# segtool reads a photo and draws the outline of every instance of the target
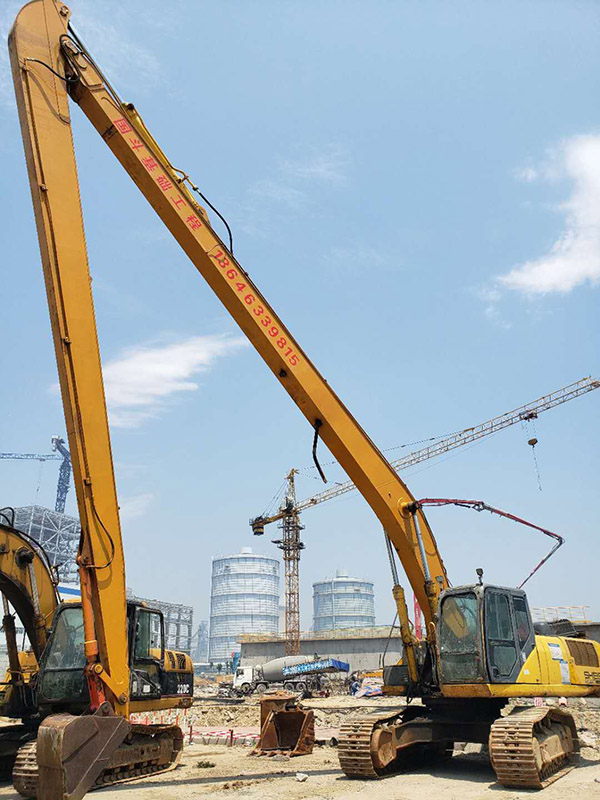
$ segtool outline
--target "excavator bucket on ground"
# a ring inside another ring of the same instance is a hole
[[[89,789],[136,780],[143,776],[168,771],[175,768],[180,761],[183,749],[183,733],[177,725],[135,725],[115,715],[109,704],[105,703],[92,715],[73,716],[69,714],[56,714],[47,718],[39,728],[37,741],[30,742],[19,750],[13,772],[13,785],[22,797],[43,800],[81,800]]]
[[[285,754],[291,756],[298,756],[312,753],[315,739],[314,720],[314,712],[303,708],[295,695],[284,692],[280,692],[261,697],[261,730],[259,743],[253,752],[254,755],[268,755]]]
[[[107,766],[114,752],[129,734],[130,726],[126,719],[116,716],[109,703],[104,703],[94,714],[75,717],[69,714],[56,714],[49,717],[39,728],[37,740],[37,761],[39,773],[39,781],[36,794],[39,800],[78,800],[84,796]]]

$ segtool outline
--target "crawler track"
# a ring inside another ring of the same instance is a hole
[[[361,717],[344,723],[340,729],[338,744],[338,753],[341,770],[349,777],[366,779],[379,777],[385,773],[385,768],[377,766],[374,760],[372,743],[374,732],[389,723],[399,719],[398,714],[385,718]]]
[[[100,775],[94,784],[94,788],[136,780],[146,776],[168,771],[175,768],[180,761],[183,748],[183,733],[177,725],[152,726],[150,735],[149,726],[141,725],[132,725],[129,740],[118,748],[110,759],[109,766]],[[36,742],[32,741],[21,747],[17,755],[13,772],[13,786],[23,798],[37,798],[38,772]]]
[[[574,721],[570,713],[551,708],[525,708],[515,710],[507,716],[498,720],[492,725],[489,742],[490,758],[499,783],[504,786],[541,789],[560,778],[577,765],[579,744]]]

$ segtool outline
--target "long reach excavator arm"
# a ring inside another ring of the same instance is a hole
[[[52,300],[52,319],[79,503],[86,542],[82,559],[97,631],[89,633],[91,658],[97,637],[103,679],[112,695],[118,697],[124,680],[120,642],[112,643],[104,625],[108,601],[114,613],[123,614],[121,598],[122,550],[96,337],[90,298],[82,308],[81,297],[89,298],[89,279],[71,131],[68,95],[79,106],[298,407],[372,507],[394,547],[428,623],[435,623],[438,594],[448,586],[445,569],[430,527],[405,484],[324,379],[212,227],[206,215],[189,190],[187,176],[173,167],[132,105],[123,103],[68,24],[70,11],[59,1],[35,0],[21,11],[10,35],[10,51],[48,290]],[[88,417],[101,421],[91,436],[85,436]],[[102,580],[110,570],[112,580]]]

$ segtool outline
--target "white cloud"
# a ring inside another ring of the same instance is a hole
[[[304,180],[311,180],[330,183],[345,183],[348,178],[347,174],[349,161],[347,153],[340,144],[330,144],[322,151],[312,153],[298,160],[280,160],[280,170],[285,174],[293,178]]]
[[[519,180],[523,182],[529,183],[533,182],[538,179],[539,175],[537,169],[531,166],[526,166],[516,170],[515,173],[515,177]]]
[[[484,315],[488,321],[506,330],[512,328],[512,323],[505,318],[498,307],[498,305],[502,297],[502,293],[497,288],[488,286],[480,286],[472,289],[473,294],[485,304],[483,311]]]
[[[159,61],[150,50],[136,43],[135,15],[123,8],[122,2],[104,2],[100,5],[94,0],[78,0],[72,6],[72,22],[75,30],[107,76],[109,80],[128,79],[134,76],[138,90],[148,83],[157,82],[161,73]],[[115,24],[107,21],[112,20]]]
[[[249,195],[263,202],[270,202],[286,206],[293,209],[298,209],[307,199],[305,193],[295,188],[274,180],[266,180],[257,181],[249,190]]]
[[[289,218],[291,211],[296,212],[310,208],[310,197],[316,190],[315,185],[320,184],[319,192],[326,188],[335,189],[347,183],[349,159],[345,148],[340,144],[333,143],[318,149],[314,147],[295,157],[281,158],[276,162],[270,175],[258,180],[248,188],[236,211],[237,220],[236,226],[243,230],[249,235],[264,238],[272,235],[282,222]]]
[[[524,180],[534,180],[540,177],[546,180],[553,180],[558,176],[567,178],[573,183],[570,197],[559,208],[565,215],[565,228],[545,255],[518,265],[497,279],[500,285],[530,295],[558,292],[566,293],[585,283],[595,285],[600,282],[600,135],[583,135],[571,138],[550,153],[547,162],[541,169],[527,168],[522,176]]]
[[[129,428],[139,427],[143,422],[157,417],[166,409],[169,398],[182,392],[196,391],[199,387],[194,378],[212,368],[217,360],[247,345],[247,341],[241,337],[219,336],[196,336],[178,342],[161,345],[144,344],[129,348],[116,358],[109,361],[104,365],[104,379],[111,426]]]
[[[119,501],[120,517],[122,521],[126,521],[144,516],[151,504],[154,498],[153,493],[145,493],[132,496]]]
[[[332,246],[323,256],[323,260],[328,267],[345,272],[360,272],[364,270],[382,269],[390,264],[390,256],[371,246],[367,246],[357,243],[343,246]],[[397,263],[401,263],[401,259],[393,260]]]

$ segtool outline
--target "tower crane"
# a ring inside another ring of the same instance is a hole
[[[300,652],[299,589],[299,556],[305,546],[300,537],[300,532],[305,528],[300,522],[300,514],[305,510],[353,491],[358,487],[350,480],[298,502],[296,498],[295,477],[299,471],[292,468],[286,477],[286,489],[283,500],[277,512],[269,516],[259,516],[249,520],[254,535],[263,535],[265,526],[278,521],[283,537],[273,541],[283,552],[285,579],[285,654],[296,654]],[[496,433],[519,422],[527,422],[535,419],[543,412],[583,395],[600,387],[600,381],[589,376],[541,397],[534,401],[481,423],[454,433],[390,463],[398,473],[417,464]],[[415,600],[415,615],[419,606]]]
[[[55,512],[65,513],[66,498],[70,487],[70,482],[72,469],[71,458],[69,451],[65,446],[65,440],[57,435],[52,437],[52,446],[53,452],[47,454],[27,453],[0,453],[0,459],[25,460],[36,460],[41,462],[50,461],[61,461],[59,471],[55,504]]]

